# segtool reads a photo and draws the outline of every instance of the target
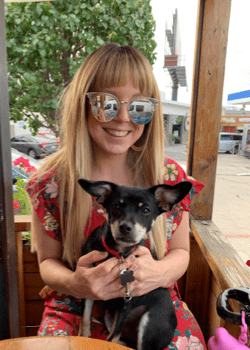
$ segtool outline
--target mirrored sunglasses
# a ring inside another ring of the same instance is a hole
[[[119,110],[121,104],[127,104],[127,108],[129,116],[132,122],[139,125],[144,125],[148,123],[151,119],[156,108],[159,103],[157,99],[141,97],[134,98],[128,102],[123,101],[119,101],[114,95],[108,93],[100,92],[91,92],[86,94],[90,101],[92,112],[94,116],[98,121],[103,122],[108,122],[112,120],[117,114]]]

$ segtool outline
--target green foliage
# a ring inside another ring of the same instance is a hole
[[[181,139],[179,137],[174,135],[175,134],[170,134],[169,138],[171,142],[172,141],[179,140]]]
[[[21,209],[21,215],[31,215],[31,201],[25,189],[25,185],[26,174],[37,171],[36,167],[31,166],[28,159],[22,157],[18,157],[13,163],[14,165],[19,167],[19,170],[20,176],[16,177],[16,181],[15,185],[17,192],[18,193],[14,193],[13,197],[13,201],[14,209]],[[22,236],[27,240],[27,244],[31,243],[30,242],[31,236],[31,231],[30,231],[26,234]]]
[[[25,190],[25,183],[23,178],[19,177],[17,177],[17,182],[15,183],[16,189],[18,192],[13,195],[14,200],[18,201],[19,203],[20,208],[24,207],[22,208],[25,208],[21,210],[23,215],[31,215],[31,206],[29,198],[27,193]]]
[[[26,191],[25,190],[25,182],[23,178],[21,177],[17,177],[17,182],[15,183],[16,189],[18,192],[13,195],[13,199],[19,203],[15,203],[19,206],[16,208],[22,208],[21,211],[20,215],[31,215],[31,205],[30,200]],[[31,240],[31,231],[30,231],[25,234],[23,234],[22,238],[26,240],[26,245],[29,245]],[[22,170],[20,167],[20,171]]]
[[[52,129],[58,135],[59,121],[55,112],[59,95],[69,82],[87,56],[101,46],[109,42],[116,42],[122,45],[128,44],[137,47],[149,60],[152,65],[156,58],[154,51],[156,44],[153,38],[154,34],[155,24],[151,13],[150,0],[73,0],[69,1],[58,0],[49,2],[40,2],[9,3],[5,4],[7,46],[9,81],[10,111],[11,120],[16,122],[20,120],[28,121],[31,129],[35,132],[42,126]],[[43,116],[44,122],[39,121],[38,112]]]

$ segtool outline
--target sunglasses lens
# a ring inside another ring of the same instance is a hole
[[[149,100],[140,99],[136,99],[130,104],[129,111],[129,115],[131,119],[135,124],[144,125],[148,123],[151,119],[153,115],[154,111],[154,107],[153,103]]]
[[[106,93],[90,93],[89,95],[93,115],[98,121],[103,122],[109,122],[117,115],[119,107],[119,103],[117,99],[113,95]],[[137,98],[133,100],[128,105],[128,110],[129,116],[132,122],[139,125],[144,125],[148,123],[151,119],[153,115],[155,108],[154,101],[155,101],[157,105],[158,101],[157,100],[152,101],[146,98]]]
[[[101,94],[99,95],[95,95],[91,100],[92,113],[97,120],[101,122],[107,122],[111,120],[116,116],[118,108],[117,103],[117,102],[112,96],[105,94]]]

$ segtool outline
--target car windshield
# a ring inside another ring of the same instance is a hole
[[[37,136],[34,138],[37,142],[42,143],[46,142],[50,142],[51,141],[47,138],[43,136],[39,136],[41,135]]]
[[[56,137],[55,135],[47,134],[45,135],[39,135],[39,137],[42,136],[49,139],[53,140],[57,138]]]
[[[34,137],[29,137],[32,138],[32,142],[34,139],[34,142],[41,143],[45,143],[52,142],[52,140],[50,140],[46,137],[41,135],[38,135]]]

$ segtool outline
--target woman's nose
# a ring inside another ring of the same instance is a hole
[[[123,103],[119,105],[121,106],[120,107],[114,119],[120,122],[130,122],[130,120],[127,107],[127,103]]]

